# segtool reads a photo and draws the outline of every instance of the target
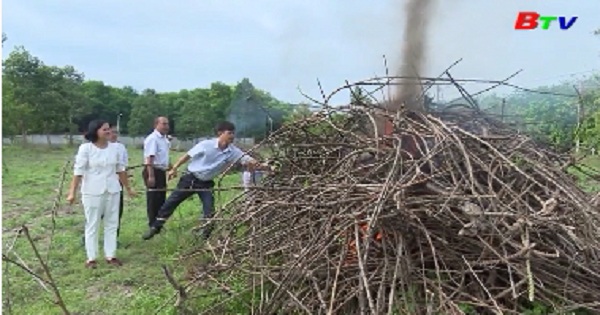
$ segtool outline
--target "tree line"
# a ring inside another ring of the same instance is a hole
[[[478,98],[480,107],[521,131],[560,150],[567,151],[577,148],[600,150],[600,73],[596,73],[579,80],[569,80],[556,85],[539,87],[533,90],[537,92],[525,91],[520,91],[504,97],[493,94]],[[595,36],[600,36],[600,28],[594,31]]]
[[[535,88],[536,92],[526,91],[521,91],[505,96],[492,94],[478,99],[481,108],[492,114],[497,118],[532,136],[537,139],[550,144],[556,148],[563,150],[570,150],[576,147],[578,141],[581,147],[600,149],[600,75],[596,74],[580,80],[566,81],[560,84]]]
[[[221,120],[229,120],[236,124],[238,137],[262,138],[278,128],[286,121],[310,114],[310,103],[292,104],[278,100],[267,92],[254,87],[247,77],[234,85],[214,81],[209,87],[160,93],[149,88],[139,92],[130,86],[116,87],[108,85],[101,81],[85,80],[84,74],[71,66],[57,66],[47,65],[22,47],[16,47],[3,62],[3,120],[2,129],[5,136],[36,134],[62,134],[75,135],[86,129],[89,121],[98,117],[119,125],[122,133],[134,136],[144,136],[151,131],[154,117],[164,115],[170,118],[174,135],[180,138],[192,138],[212,135],[213,124]],[[570,150],[579,142],[581,146],[600,150],[600,74],[595,74],[577,82],[571,81],[535,89],[538,93],[522,91],[505,96],[491,94],[477,99],[482,109],[513,125],[521,131],[561,149]],[[363,103],[368,99],[358,89],[351,97],[351,102],[356,102],[359,97]],[[3,43],[7,39],[3,33]]]
[[[92,119],[103,118],[114,124],[118,124],[122,133],[134,136],[142,136],[151,131],[154,118],[159,115],[168,116],[171,121],[173,134],[181,138],[191,138],[211,135],[215,123],[221,120],[231,120],[242,128],[238,129],[238,136],[260,138],[279,127],[287,118],[299,111],[306,111],[308,107],[304,104],[292,104],[278,100],[267,92],[254,87],[246,77],[234,86],[219,82],[213,82],[209,87],[161,93],[149,88],[139,92],[130,86],[116,87],[108,85],[101,81],[85,80],[84,74],[71,66],[60,66],[48,65],[22,47],[16,47],[3,62],[3,108],[3,120],[2,129],[5,136],[36,134],[64,134],[75,135],[85,130]]]

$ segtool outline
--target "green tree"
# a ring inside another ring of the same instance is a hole
[[[312,106],[308,103],[300,103],[300,104],[295,105],[293,110],[286,118],[286,123],[291,123],[297,120],[305,119],[306,118],[312,115],[313,112],[312,112],[310,108]]]
[[[6,101],[3,105],[3,124],[9,124],[8,130],[18,131],[23,137],[23,141],[26,141],[26,137],[29,132],[35,130],[37,126],[42,125],[43,117],[43,110],[42,97],[45,93],[47,81],[46,78],[47,71],[43,70],[44,65],[38,58],[33,56],[23,47],[18,47],[12,51],[3,63],[3,88]]]
[[[145,136],[152,130],[154,118],[161,115],[165,115],[164,107],[160,100],[158,95],[154,89],[145,89],[139,97],[136,98],[132,105],[131,116],[127,123],[128,131],[130,135],[139,136]]]
[[[351,89],[350,96],[350,104],[355,105],[368,105],[372,104],[372,101],[362,87],[356,86],[355,87]]]
[[[129,120],[131,114],[132,108],[134,102],[139,96],[136,90],[129,86],[124,86],[126,87],[118,88],[112,87],[110,93],[111,98],[110,107],[116,112],[108,113],[114,115],[108,120],[112,122],[112,119],[117,119],[120,114],[121,120],[120,128],[122,133],[128,133],[127,126],[126,122]]]
[[[248,78],[243,78],[235,87],[227,119],[236,125],[236,133],[241,137],[260,136],[265,134],[266,130],[266,123],[268,120],[268,115],[264,107],[265,105],[256,93],[254,87]]]
[[[503,98],[494,94],[477,98],[480,108],[500,118],[504,111],[505,121],[513,124],[522,131],[529,134],[535,138],[549,143],[561,149],[566,150],[573,149],[578,135],[584,146],[592,147],[597,146],[598,132],[594,129],[598,126],[596,113],[600,109],[600,105],[598,100],[600,88],[600,77],[596,74],[577,81],[567,81],[556,85],[540,87],[533,89],[541,93],[522,91],[508,95]],[[578,109],[580,113],[582,125],[579,131],[577,130],[578,124]],[[580,97],[576,91],[580,86],[584,88]],[[503,110],[502,99],[507,100]]]
[[[4,120],[3,131],[8,135],[39,133],[47,134],[68,133],[72,142],[74,132],[85,130],[92,119],[103,118],[114,124],[120,120],[121,131],[135,136],[144,135],[151,130],[153,118],[160,115],[170,117],[174,131],[178,136],[191,137],[212,135],[215,123],[226,119],[233,120],[242,136],[263,137],[268,130],[279,128],[284,118],[294,111],[292,105],[278,100],[267,92],[255,88],[248,79],[243,79],[235,87],[221,82],[214,82],[208,87],[176,92],[158,93],[151,89],[144,90],[140,95],[132,88],[127,86],[122,88],[110,86],[101,81],[85,81],[84,75],[71,66],[47,66],[38,58],[32,55],[22,47],[17,47],[3,63],[3,85],[4,93],[3,108]],[[6,40],[5,33],[2,40]]]
[[[214,122],[215,121],[225,120],[230,106],[232,102],[233,98],[233,87],[224,83],[220,82],[215,82],[211,84],[209,93],[209,97],[211,104],[210,115]]]
[[[588,78],[581,83],[581,85],[591,87],[582,91],[581,99],[584,109],[584,120],[580,132],[580,138],[584,145],[590,148],[595,148],[596,150],[600,150],[600,75],[596,75]]]
[[[235,86],[232,100],[227,118],[235,124],[237,132],[240,137],[254,137],[260,140],[270,132],[278,129],[283,123],[285,119],[293,110],[293,105],[279,101],[267,92],[261,90],[254,87],[248,78],[244,78]]]
[[[131,114],[132,104],[139,95],[132,87],[128,86],[120,88],[110,86],[101,81],[85,81],[82,85],[82,90],[84,95],[86,111],[85,115],[76,120],[80,130],[85,130],[89,121],[100,118],[105,119],[114,125],[120,120],[120,128],[122,133],[128,133],[127,126],[127,122]]]
[[[76,91],[74,85],[82,81],[82,78],[76,79],[77,74],[71,67],[61,68],[54,66],[44,66],[40,67],[44,87],[40,95],[40,101],[37,113],[41,122],[42,131],[47,137],[48,145],[50,145],[50,135],[59,132],[69,132],[69,126],[70,122],[69,115],[73,111],[72,108],[75,104],[72,101],[76,100],[71,93]]]
[[[68,132],[69,138],[69,144],[73,146],[73,136],[78,130],[78,122],[81,122],[85,116],[89,115],[91,111],[83,90],[84,74],[79,72],[72,66],[66,66],[57,70],[57,88],[61,97],[61,102],[66,105],[68,115],[62,117],[63,119],[58,127],[58,128],[62,127]]]
[[[10,54],[3,64],[3,71],[5,95],[5,102],[3,110],[5,117],[4,123],[8,125],[4,130],[14,134],[18,132],[26,138],[28,132],[40,132],[47,135],[48,144],[50,144],[50,135],[59,132],[70,132],[73,118],[77,118],[80,112],[79,105],[83,102],[79,88],[83,80],[83,74],[77,72],[72,66],[60,67],[46,65],[23,48],[19,47]]]
[[[210,91],[205,89],[196,89],[188,93],[186,99],[181,99],[177,131],[179,137],[195,138],[201,136],[212,135],[211,131],[214,124],[215,123],[211,116]]]
[[[17,107],[17,104],[14,99],[14,90],[10,86],[10,81],[5,78],[2,82],[2,113],[3,117],[2,130],[3,135],[12,137],[20,132],[19,111],[23,111]]]

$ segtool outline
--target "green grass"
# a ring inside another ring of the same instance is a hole
[[[575,169],[571,168],[570,172],[577,176],[582,188],[586,191],[591,192],[596,192],[600,191],[600,184],[597,179],[595,180]],[[597,172],[600,171],[600,156],[590,156],[586,158],[580,163],[590,168],[584,167],[584,170],[595,175],[600,176]]]
[[[36,274],[43,274],[42,269],[25,237],[18,238],[11,252],[6,251],[15,237],[15,230],[25,223],[43,258],[49,257],[48,263],[53,277],[70,312],[81,314],[153,314],[174,295],[174,290],[167,282],[161,270],[161,264],[169,265],[179,279],[183,268],[175,263],[178,255],[188,249],[194,240],[191,230],[198,222],[201,211],[200,203],[195,196],[182,204],[167,225],[165,232],[148,241],[142,241],[141,236],[147,226],[144,194],[141,179],[141,169],[133,170],[132,185],[141,193],[133,201],[126,197],[120,237],[121,246],[116,254],[125,264],[120,268],[110,267],[101,262],[97,270],[84,269],[85,253],[81,241],[84,223],[83,209],[79,203],[69,208],[64,201],[72,173],[70,166],[63,190],[62,201],[57,213],[54,236],[52,241],[52,207],[64,163],[74,155],[76,148],[64,149],[30,148],[25,150],[17,146],[3,146],[3,253],[15,260],[17,254]],[[6,311],[8,297],[14,314],[61,314],[60,309],[51,303],[54,297],[29,275],[12,264],[3,263],[3,304]],[[236,191],[216,193],[217,207],[232,198]],[[239,174],[232,174],[225,177],[221,184],[225,186],[239,185]],[[142,154],[140,150],[130,149],[130,164],[134,165],[140,162]],[[169,314],[173,313],[172,302],[160,314]],[[177,159],[182,153],[177,152],[172,155]],[[99,258],[103,255],[100,241]],[[177,181],[172,181],[168,187],[173,187]],[[47,250],[52,242],[52,250]]]

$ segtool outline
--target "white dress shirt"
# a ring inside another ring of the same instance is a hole
[[[85,195],[101,195],[105,193],[120,193],[121,187],[117,172],[121,172],[125,171],[125,166],[122,162],[122,154],[118,145],[109,142],[106,148],[99,148],[91,142],[80,144],[75,160],[74,169],[74,175],[78,176],[82,176],[81,193]]]
[[[162,134],[155,129],[151,134],[146,137],[144,141],[144,164],[149,156],[154,156],[154,167],[166,170],[169,164],[169,157],[170,143],[166,136]]]
[[[113,142],[118,148],[118,149],[121,154],[121,162],[126,168],[128,165],[128,153],[126,147],[122,143],[118,142]]]

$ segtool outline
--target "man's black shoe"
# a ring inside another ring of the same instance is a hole
[[[155,236],[155,235],[160,233],[160,229],[159,229],[155,227],[151,227],[142,237],[144,240],[148,240]]]
[[[157,230],[156,234],[160,234],[161,232],[164,228],[164,226],[162,227],[161,228]],[[151,225],[150,224],[149,229],[152,229],[153,227],[153,225]]]

